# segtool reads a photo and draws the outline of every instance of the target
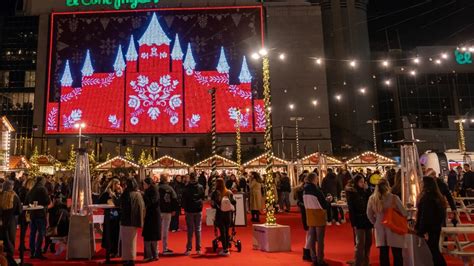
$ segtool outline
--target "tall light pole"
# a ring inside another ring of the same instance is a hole
[[[217,149],[217,143],[216,112],[216,88],[213,88],[208,91],[211,95],[211,115],[212,119],[211,124],[211,135],[212,141],[211,139],[212,145],[212,149],[211,168],[211,172],[214,173],[217,169],[217,163],[216,159]]]
[[[464,119],[458,119],[453,122],[457,124],[458,124],[458,135],[459,133],[458,139],[458,143],[460,152],[464,154],[466,153],[465,133],[464,130],[464,123],[467,121]]]
[[[303,120],[305,118],[301,117],[290,117],[290,121],[295,121],[295,132],[296,150],[296,158],[299,162],[300,157],[300,153],[299,138],[299,122]]]
[[[82,122],[83,123],[78,123],[74,124],[74,128],[79,129],[79,140],[78,147],[80,150],[81,146],[82,132],[82,129],[86,127],[86,124]]]
[[[273,189],[275,182],[273,176],[273,158],[272,135],[271,112],[271,99],[270,76],[270,66],[269,51],[263,48],[257,53],[255,53],[250,56],[254,59],[262,59],[263,79],[263,92],[264,98],[265,120],[266,127],[265,125],[264,143],[266,162],[265,176],[266,196],[266,209],[267,213],[266,218],[266,225],[276,225],[275,210],[274,206],[276,202],[276,196],[274,193]],[[279,55],[280,60],[284,60],[285,56]]]
[[[374,152],[377,153],[377,142],[376,133],[376,129],[375,125],[379,123],[379,121],[377,120],[369,120],[368,119],[367,124],[372,124],[373,141]]]

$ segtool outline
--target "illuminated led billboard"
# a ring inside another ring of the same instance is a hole
[[[216,109],[217,129],[219,133],[233,132],[239,115],[242,132],[260,132],[264,130],[264,112],[261,96],[261,66],[259,62],[250,62],[245,56],[263,46],[262,7],[247,7],[171,9],[160,9],[67,13],[53,13],[51,19],[50,57],[45,130],[45,134],[68,134],[77,133],[74,124],[82,122],[88,126],[82,132],[92,134],[131,134],[206,133],[211,130],[211,88],[216,88]]]

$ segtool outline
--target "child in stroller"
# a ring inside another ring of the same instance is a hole
[[[232,192],[226,189],[223,178],[218,178],[216,181],[216,190],[212,193],[211,198],[211,204],[214,209],[216,209],[216,213],[214,223],[214,230],[216,235],[216,239],[214,239],[212,245],[214,253],[217,251],[218,243],[221,242],[223,249],[218,255],[225,256],[230,256],[229,248],[233,245],[237,248],[238,252],[240,252],[242,247],[240,240],[235,239],[236,232],[235,231],[235,207],[236,201],[234,200]],[[233,234],[229,235],[229,230],[232,226],[232,233]],[[220,235],[217,234],[218,230]]]

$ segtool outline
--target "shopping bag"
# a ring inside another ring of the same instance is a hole
[[[400,235],[404,235],[408,233],[408,222],[406,218],[396,210],[395,202],[395,198],[393,197],[392,203],[391,207],[387,208],[384,214],[384,218],[382,222],[383,225],[388,228],[393,232]]]

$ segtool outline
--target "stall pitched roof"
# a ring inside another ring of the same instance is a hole
[[[12,170],[23,169],[27,169],[31,167],[31,165],[27,159],[23,156],[10,156],[9,165],[9,169]]]
[[[95,168],[98,170],[107,170],[115,168],[139,168],[139,165],[120,156],[115,156],[117,157],[112,158],[109,160],[100,164]]]
[[[217,163],[217,167],[224,168],[228,167],[229,168],[237,168],[240,166],[235,162],[233,161],[223,157],[219,155],[215,155],[216,161]],[[195,168],[208,168],[212,167],[212,160],[213,156],[210,157],[194,165]]]
[[[383,165],[396,165],[396,161],[382,155],[370,151],[366,151],[366,152],[352,158],[345,162],[347,164],[350,166],[353,165],[376,165],[374,164]]]
[[[263,154],[243,164],[244,167],[251,167],[262,166],[266,166],[267,162],[266,158],[266,154]],[[275,156],[272,156],[273,160],[273,165],[276,166],[286,166],[290,164],[291,163],[287,161],[282,159]]]
[[[329,165],[341,165],[344,163],[343,162],[333,157],[319,153],[313,153],[302,158],[302,164],[305,165],[317,165],[319,162],[320,156],[323,155],[326,157],[326,163]]]
[[[147,168],[188,168],[191,166],[187,164],[170,156],[166,155],[165,155],[145,166]]]
[[[9,132],[14,132],[15,130],[13,126],[10,122],[6,116],[2,116],[1,118],[3,125],[7,128]]]

